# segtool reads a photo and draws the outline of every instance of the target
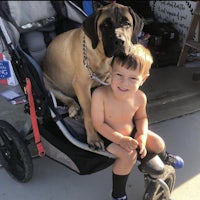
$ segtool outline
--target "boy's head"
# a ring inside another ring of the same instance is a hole
[[[152,56],[149,50],[142,45],[140,44],[132,44],[130,51],[128,55],[121,54],[114,57],[113,58],[111,64],[112,68],[114,64],[122,65],[120,66],[125,67],[128,69],[130,69],[129,68],[134,70],[138,69],[140,74],[144,77],[149,75],[149,73],[153,60]]]

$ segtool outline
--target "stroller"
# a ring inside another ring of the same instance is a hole
[[[47,91],[44,84],[41,67],[41,63],[47,46],[52,39],[61,32],[80,26],[87,15],[76,1],[1,1],[0,4],[0,32],[4,47],[10,57],[13,68],[19,84],[27,99],[27,103],[24,106],[24,111],[30,115],[23,127],[20,131],[16,130],[11,124],[4,120],[0,120],[0,161],[5,169],[12,177],[21,182],[26,182],[30,181],[33,175],[33,169],[32,158],[28,146],[34,139],[34,143],[40,157],[47,156],[71,169],[80,175],[91,174],[108,167],[114,162],[115,158],[113,155],[105,151],[99,151],[90,149],[86,142],[86,135],[82,119],[72,119],[68,117],[66,109],[55,97],[51,91]],[[159,156],[155,156],[144,164],[139,164],[138,168],[144,174],[145,184],[145,192],[143,198],[145,200],[169,200],[175,183],[176,176],[174,168],[168,165],[164,165]]]

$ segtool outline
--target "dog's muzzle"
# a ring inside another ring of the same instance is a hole
[[[124,46],[125,41],[119,38],[117,38],[114,40],[114,44],[116,48],[123,48]]]
[[[104,49],[105,54],[107,57],[111,57],[115,55],[121,54],[122,53],[127,54],[127,51],[125,47],[126,45],[124,40],[114,37],[113,37],[107,42],[105,42]]]
[[[115,55],[122,54],[128,54],[128,53],[130,49],[130,43],[128,39],[122,31],[118,29],[116,29],[109,33],[109,37],[104,35],[103,36],[103,43],[105,55],[108,57],[111,57]]]

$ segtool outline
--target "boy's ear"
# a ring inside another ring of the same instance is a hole
[[[143,84],[147,79],[150,75],[148,74],[144,76],[141,82],[140,86],[144,85]]]

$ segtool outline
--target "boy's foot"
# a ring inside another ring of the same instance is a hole
[[[118,198],[113,198],[112,196],[112,200],[128,200],[127,196],[125,194],[125,196]]]
[[[166,164],[173,166],[175,169],[179,169],[183,167],[184,165],[184,161],[180,156],[168,153],[167,154],[165,161],[165,165]]]

